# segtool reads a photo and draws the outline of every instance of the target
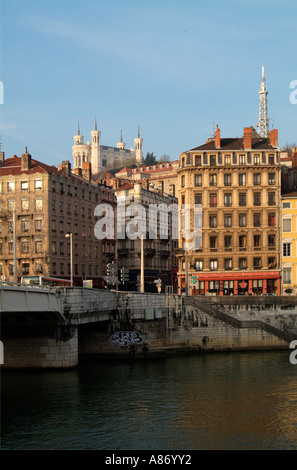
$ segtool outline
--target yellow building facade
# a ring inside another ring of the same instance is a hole
[[[297,294],[297,191],[289,193],[282,196],[281,204],[282,210],[282,284],[282,294]]]

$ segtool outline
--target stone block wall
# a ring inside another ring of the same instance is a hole
[[[7,369],[11,368],[18,369],[24,368],[28,369],[33,368],[49,368],[53,369],[64,368],[70,368],[75,367],[78,363],[78,345],[77,330],[74,330],[74,336],[67,341],[65,341],[48,336],[32,337],[29,336],[21,338],[6,339],[4,343],[4,364],[0,367]]]

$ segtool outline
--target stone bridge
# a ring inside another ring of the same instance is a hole
[[[0,285],[0,299],[2,334],[1,338],[4,348],[4,368],[64,368],[76,366],[81,359],[93,357],[128,357],[131,345],[136,348],[132,356],[143,358],[143,344],[147,346],[150,356],[184,352],[222,351],[288,349],[291,341],[297,339],[297,297],[289,296],[227,296],[221,297],[201,296],[189,297],[177,295],[109,291],[84,288],[69,288],[51,289]]]

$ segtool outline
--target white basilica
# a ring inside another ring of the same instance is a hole
[[[91,133],[92,142],[84,143],[84,138],[80,133],[80,128],[78,123],[78,130],[77,135],[74,136],[74,144],[72,148],[72,152],[74,164],[74,168],[82,168],[84,162],[91,163],[92,170],[92,174],[96,174],[109,168],[114,168],[124,166],[129,158],[135,157],[137,165],[143,162],[143,139],[140,138],[139,127],[138,128],[138,137],[134,139],[134,148],[126,149],[126,145],[122,140],[122,134],[121,132],[120,142],[118,142],[116,147],[102,146],[100,140],[101,132],[97,128],[97,123],[95,118],[95,129]]]

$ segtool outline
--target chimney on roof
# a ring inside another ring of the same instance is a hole
[[[27,147],[25,147],[25,153],[21,155],[21,169],[22,171],[26,171],[30,169],[31,169],[32,164],[31,161],[31,156],[28,152]]]
[[[91,169],[91,163],[87,162],[85,162],[83,163],[82,172],[82,177],[88,181],[92,180],[91,179],[92,174]]]
[[[73,172],[74,172],[75,175],[80,176],[81,176],[81,168],[75,168]]]
[[[221,147],[220,130],[218,126],[217,124],[215,134],[215,147],[217,148],[221,148]]]
[[[269,136],[271,145],[275,147],[278,147],[278,131],[277,129],[273,129],[272,131],[271,129]]]
[[[5,152],[1,152],[0,162],[0,166],[4,163],[5,159]]]
[[[61,165],[59,165],[59,170],[66,176],[70,176],[71,174],[71,163],[68,161],[62,161]]]
[[[244,149],[246,150],[250,150],[252,147],[252,128],[244,128],[243,145]]]

